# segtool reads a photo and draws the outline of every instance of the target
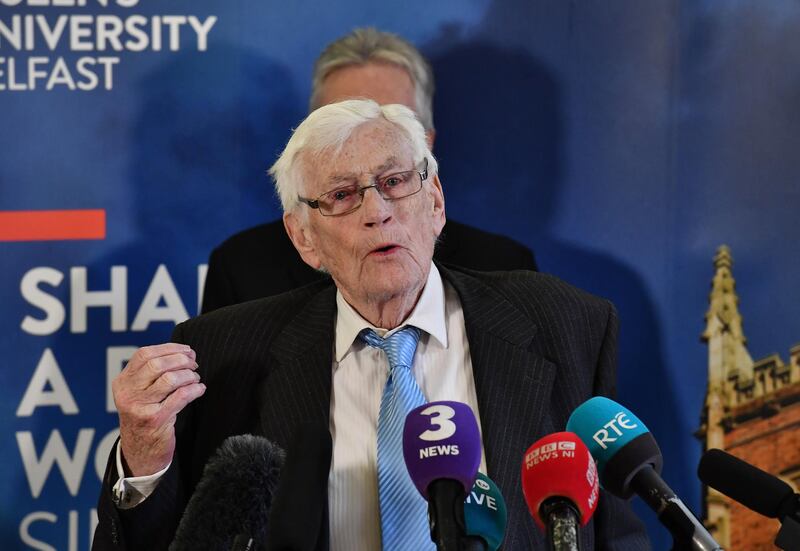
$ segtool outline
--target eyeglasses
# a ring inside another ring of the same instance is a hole
[[[355,211],[362,205],[365,192],[371,188],[375,188],[382,198],[387,201],[392,201],[408,197],[419,192],[428,176],[428,161],[425,157],[421,170],[417,169],[395,173],[375,179],[373,184],[361,187],[355,184],[340,187],[325,193],[314,199],[304,198],[298,195],[298,200],[311,208],[316,209],[324,216],[341,216]]]

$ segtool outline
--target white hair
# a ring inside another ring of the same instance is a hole
[[[422,55],[413,45],[396,34],[380,31],[374,28],[357,28],[327,46],[316,60],[312,76],[312,90],[309,109],[313,110],[319,107],[319,99],[324,79],[333,72],[344,67],[356,65],[363,65],[370,62],[384,62],[406,69],[414,84],[415,106],[420,121],[426,130],[433,130],[433,114],[434,76],[430,65]]]
[[[285,212],[291,211],[299,205],[298,196],[302,191],[302,183],[304,176],[303,164],[310,154],[315,155],[330,151],[336,154],[359,127],[377,121],[386,121],[399,130],[411,146],[415,166],[427,158],[429,178],[438,174],[438,164],[428,147],[424,128],[415,115],[408,107],[399,104],[379,105],[373,100],[355,99],[326,105],[314,111],[296,128],[279,158],[269,171],[275,182],[276,191]]]

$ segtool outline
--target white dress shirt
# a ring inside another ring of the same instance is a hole
[[[480,425],[472,366],[462,308],[457,293],[449,284],[445,285],[436,267],[432,263],[428,280],[415,307],[407,319],[392,331],[374,327],[365,320],[337,292],[337,311],[330,420],[330,428],[333,439],[333,453],[329,483],[330,551],[381,550],[377,476],[377,427],[381,397],[389,372],[388,361],[384,352],[362,342],[357,336],[362,329],[371,328],[385,338],[406,325],[413,325],[422,331],[412,367],[413,374],[427,401],[451,400],[465,403],[472,408]],[[485,458],[482,452],[481,472],[485,473]]]
[[[471,406],[480,427],[477,399],[463,313],[457,293],[450,285],[444,283],[437,268],[432,263],[428,279],[419,299],[408,318],[392,331],[372,326],[337,292],[337,310],[330,418],[330,429],[333,441],[333,451],[329,481],[330,551],[381,550],[381,544],[377,478],[377,427],[381,396],[389,373],[388,359],[383,351],[369,346],[356,337],[363,328],[370,328],[383,337],[389,336],[407,324],[421,329],[421,336],[414,358],[412,373],[427,401],[452,400]],[[150,495],[167,468],[151,476],[123,478],[120,452],[117,446],[117,465],[120,478],[114,489],[117,505],[122,508],[133,507]],[[480,472],[486,473],[485,456],[482,448]]]

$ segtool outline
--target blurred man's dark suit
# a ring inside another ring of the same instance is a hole
[[[203,298],[202,312],[206,313],[224,306],[282,293],[327,277],[304,263],[286,234],[282,221],[278,220],[245,230],[230,237],[213,251],[210,257]],[[440,237],[434,257],[437,261],[483,271],[523,269],[537,271],[537,266],[532,251],[508,237],[490,233],[453,221],[448,221]]]
[[[329,425],[336,301],[336,288],[328,278],[292,292],[221,309],[177,326],[173,339],[193,346],[208,391],[179,415],[176,458],[152,496],[134,509],[120,513],[112,502],[110,489],[116,480],[115,466],[110,460],[98,509],[99,524],[94,549],[121,549],[118,542],[128,540],[128,549],[160,549],[168,545],[185,503],[197,483],[207,459],[228,435],[255,432],[285,448],[299,424],[311,421]],[[499,485],[509,507],[509,521],[504,550],[545,549],[544,540],[526,509],[520,486],[520,466],[526,448],[541,436],[564,429],[569,413],[590,396],[614,394],[617,320],[613,305],[548,276],[527,271],[485,273],[438,265],[444,281],[453,286],[461,299],[472,362],[489,476]],[[594,521],[584,530],[584,549],[650,549],[642,525],[624,502],[603,493]]]

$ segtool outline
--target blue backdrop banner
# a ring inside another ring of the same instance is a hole
[[[691,434],[698,428],[707,375],[707,352],[700,342],[714,252],[722,242],[731,246],[752,357],[787,351],[800,340],[800,242],[795,217],[800,205],[800,33],[800,4],[792,0],[557,2],[541,0],[497,0],[288,2],[233,0],[0,0],[0,477],[0,537],[3,549],[88,549],[96,521],[94,510],[107,455],[118,433],[110,382],[138,346],[166,341],[175,323],[198,314],[209,251],[232,233],[281,216],[266,171],[307,109],[311,68],[321,48],[354,27],[370,25],[408,37],[431,60],[437,79],[434,120],[448,216],[516,239],[534,250],[541,269],[616,302],[621,318],[618,399],[647,424],[665,452],[664,477],[693,510],[700,512],[700,486],[694,473],[701,447]],[[670,540],[651,512],[638,507],[657,549],[667,548]]]

